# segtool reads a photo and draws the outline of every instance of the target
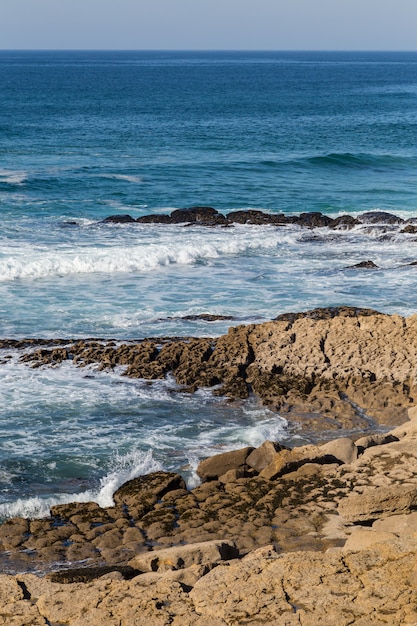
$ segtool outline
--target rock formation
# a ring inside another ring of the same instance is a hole
[[[70,626],[200,625],[235,626],[242,624],[329,625],[411,625],[417,623],[417,418],[411,409],[410,421],[386,434],[363,437],[355,442],[345,438],[317,446],[305,446],[291,450],[266,444],[257,449],[238,451],[232,456],[218,455],[218,477],[213,468],[202,485],[188,492],[177,474],[158,473],[128,482],[115,495],[115,508],[103,509],[92,503],[54,506],[49,520],[11,520],[0,528],[2,551],[18,554],[31,532],[37,544],[31,549],[41,551],[51,538],[53,548],[66,541],[81,544],[82,534],[108,562],[83,561],[76,569],[68,562],[65,568],[40,577],[32,574],[0,575],[0,624],[15,626],[59,624]],[[142,550],[139,544],[141,532],[164,519],[170,511],[178,517],[167,536],[155,538]],[[250,467],[251,456],[255,463],[269,461],[259,472]],[[116,547],[117,542],[126,549],[135,544],[133,558]],[[252,544],[241,541],[245,533],[254,540]],[[246,465],[247,477],[238,473]],[[73,535],[61,530],[71,526]],[[186,518],[190,534],[184,534]],[[201,463],[200,475],[207,464]]]
[[[245,624],[393,626],[417,624],[417,409],[416,405],[417,315],[406,318],[361,309],[331,308],[280,316],[269,323],[231,328],[227,335],[213,339],[180,338],[152,339],[122,344],[106,340],[2,340],[0,347],[22,349],[22,361],[33,367],[56,366],[68,358],[75,366],[109,368],[124,366],[126,375],[153,380],[171,373],[184,392],[211,386],[214,392],[236,400],[255,393],[265,404],[302,424],[327,430],[350,429],[355,435],[289,449],[278,442],[264,442],[262,446],[223,453],[201,462],[197,472],[203,482],[191,490],[177,473],[158,472],[133,479],[116,491],[112,507],[102,508],[94,502],[53,506],[47,519],[8,519],[0,528],[0,623],[9,626],[113,626],[160,625],[235,626]]]
[[[192,392],[202,387],[213,388],[213,393],[232,399],[244,399],[252,395],[259,397],[264,404],[305,428],[321,430],[355,429],[362,432],[377,425],[391,426],[402,423],[407,417],[407,411],[414,403],[417,396],[417,314],[407,318],[349,307],[338,307],[281,315],[271,322],[230,328],[226,335],[216,338],[159,338],[126,343],[105,340],[51,341],[48,346],[46,341],[26,346],[22,361],[33,367],[57,365],[68,358],[76,366],[97,366],[103,370],[123,365],[125,375],[150,380],[161,379],[171,373],[183,392]],[[25,347],[24,342],[2,341],[0,346]]]
[[[372,211],[364,213],[355,218],[350,215],[343,215],[336,218],[332,218],[319,212],[307,212],[296,215],[281,213],[267,213],[263,211],[251,209],[245,210],[236,210],[223,214],[211,207],[197,206],[188,208],[177,209],[168,214],[151,214],[142,216],[136,219],[129,215],[123,214],[109,216],[101,222],[105,224],[111,223],[116,224],[134,223],[145,224],[195,224],[207,226],[229,226],[235,224],[270,225],[279,226],[291,224],[309,228],[327,227],[337,229],[347,229],[361,224],[383,226],[388,227],[393,225],[412,224],[414,219],[404,220],[398,216],[382,211]],[[414,234],[413,228],[407,230],[407,225],[402,232]]]

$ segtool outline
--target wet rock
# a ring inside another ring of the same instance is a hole
[[[306,227],[310,228],[325,227],[332,227],[334,220],[331,218],[322,214],[321,212],[309,212],[307,213],[302,213],[298,216],[293,219],[294,223]]]
[[[109,216],[102,220],[102,223],[112,223],[116,224],[127,223],[133,223],[137,221],[134,218],[128,214],[121,214],[119,215],[113,215]]]
[[[405,222],[402,218],[390,213],[382,211],[369,211],[371,212],[366,212],[360,215],[359,218],[360,222],[367,224],[399,224]]]
[[[414,330],[417,318],[382,315],[373,310],[350,307],[331,307],[302,312],[279,315],[274,321],[230,328],[227,334],[214,339],[169,338],[118,345],[114,342],[101,340],[81,340],[62,346],[62,340],[40,347],[34,344],[34,350],[28,350],[22,360],[32,366],[56,365],[67,357],[76,366],[96,365],[99,369],[106,370],[122,365],[126,376],[155,380],[172,374],[183,392],[193,392],[200,388],[212,388],[214,394],[234,399],[256,394],[265,405],[308,429],[360,429],[376,423],[395,425],[403,422],[417,392],[417,381],[414,377],[417,345]]]
[[[231,321],[235,319],[233,316],[227,315],[212,314],[206,313],[200,314],[192,314],[186,315],[180,318],[185,320],[196,321],[201,320],[210,322],[215,321]]]
[[[89,524],[103,524],[113,520],[104,509],[99,506],[96,502],[92,502],[80,503],[77,502],[52,506],[50,512],[51,512],[51,516],[59,520],[70,520],[75,524],[79,524],[85,522]]]
[[[357,225],[361,223],[359,220],[350,215],[343,215],[334,219],[332,223],[328,225],[331,229],[350,229]]]
[[[344,269],[378,269],[378,266],[371,260],[367,260],[358,263],[351,266],[348,266]]]
[[[150,215],[141,216],[136,219],[136,222],[139,223],[150,224],[148,223],[161,224],[170,224],[172,223],[172,219],[169,215],[161,214],[148,214]]]
[[[416,234],[417,232],[417,225],[413,224],[408,224],[399,232],[407,234]]]
[[[135,478],[122,485],[114,494],[114,500],[116,505],[127,507],[129,514],[133,517],[140,517],[150,510],[158,500],[170,491],[187,488],[183,479],[179,474],[166,472],[155,472],[153,473]]]
[[[376,310],[357,307],[339,306],[341,307],[330,307],[318,308],[302,312],[287,313],[281,314],[274,319],[274,321],[287,321],[291,323],[295,322],[297,320],[307,318],[314,320],[327,320],[339,317],[352,317],[380,315]]]
[[[242,210],[230,212],[225,216],[230,223],[249,224],[261,225],[266,224],[280,225],[282,224],[291,223],[291,219],[283,214],[274,214],[268,213],[258,210],[251,209],[249,210]]]
[[[197,206],[185,209],[177,209],[170,214],[171,222],[175,224],[182,223],[215,224],[222,224],[226,223],[227,219],[215,209],[211,207],[203,207]]]
[[[1,549],[7,551],[19,547],[27,540],[29,533],[29,520],[20,518],[12,518],[5,521],[0,526],[0,545]]]

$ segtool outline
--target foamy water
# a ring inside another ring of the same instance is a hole
[[[182,472],[190,486],[197,484],[195,469],[202,458],[218,452],[248,445],[258,446],[266,439],[287,438],[286,421],[263,407],[250,403],[225,406],[223,401],[203,391],[191,396],[177,394],[175,382],[169,379],[149,385],[144,381],[127,379],[118,373],[98,372],[95,368],[77,369],[67,362],[56,368],[32,369],[20,364],[14,358],[0,368],[0,514],[0,518],[22,515],[33,516],[46,514],[52,504],[93,500],[104,506],[111,506],[113,492],[124,482],[138,475],[162,469]]]

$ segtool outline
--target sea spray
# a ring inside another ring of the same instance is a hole
[[[76,502],[95,502],[104,507],[113,506],[113,494],[122,484],[140,475],[162,470],[162,464],[153,458],[152,451],[148,449],[146,453],[137,450],[124,455],[116,454],[110,462],[109,472],[101,480],[97,489],[92,489],[79,493],[71,493],[48,497],[33,497],[0,504],[0,521],[12,517],[35,518],[49,516],[51,506]]]

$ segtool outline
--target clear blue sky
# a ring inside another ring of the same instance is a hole
[[[0,49],[7,49],[266,49],[273,50],[300,49],[385,50],[417,50],[417,0],[0,0]]]

